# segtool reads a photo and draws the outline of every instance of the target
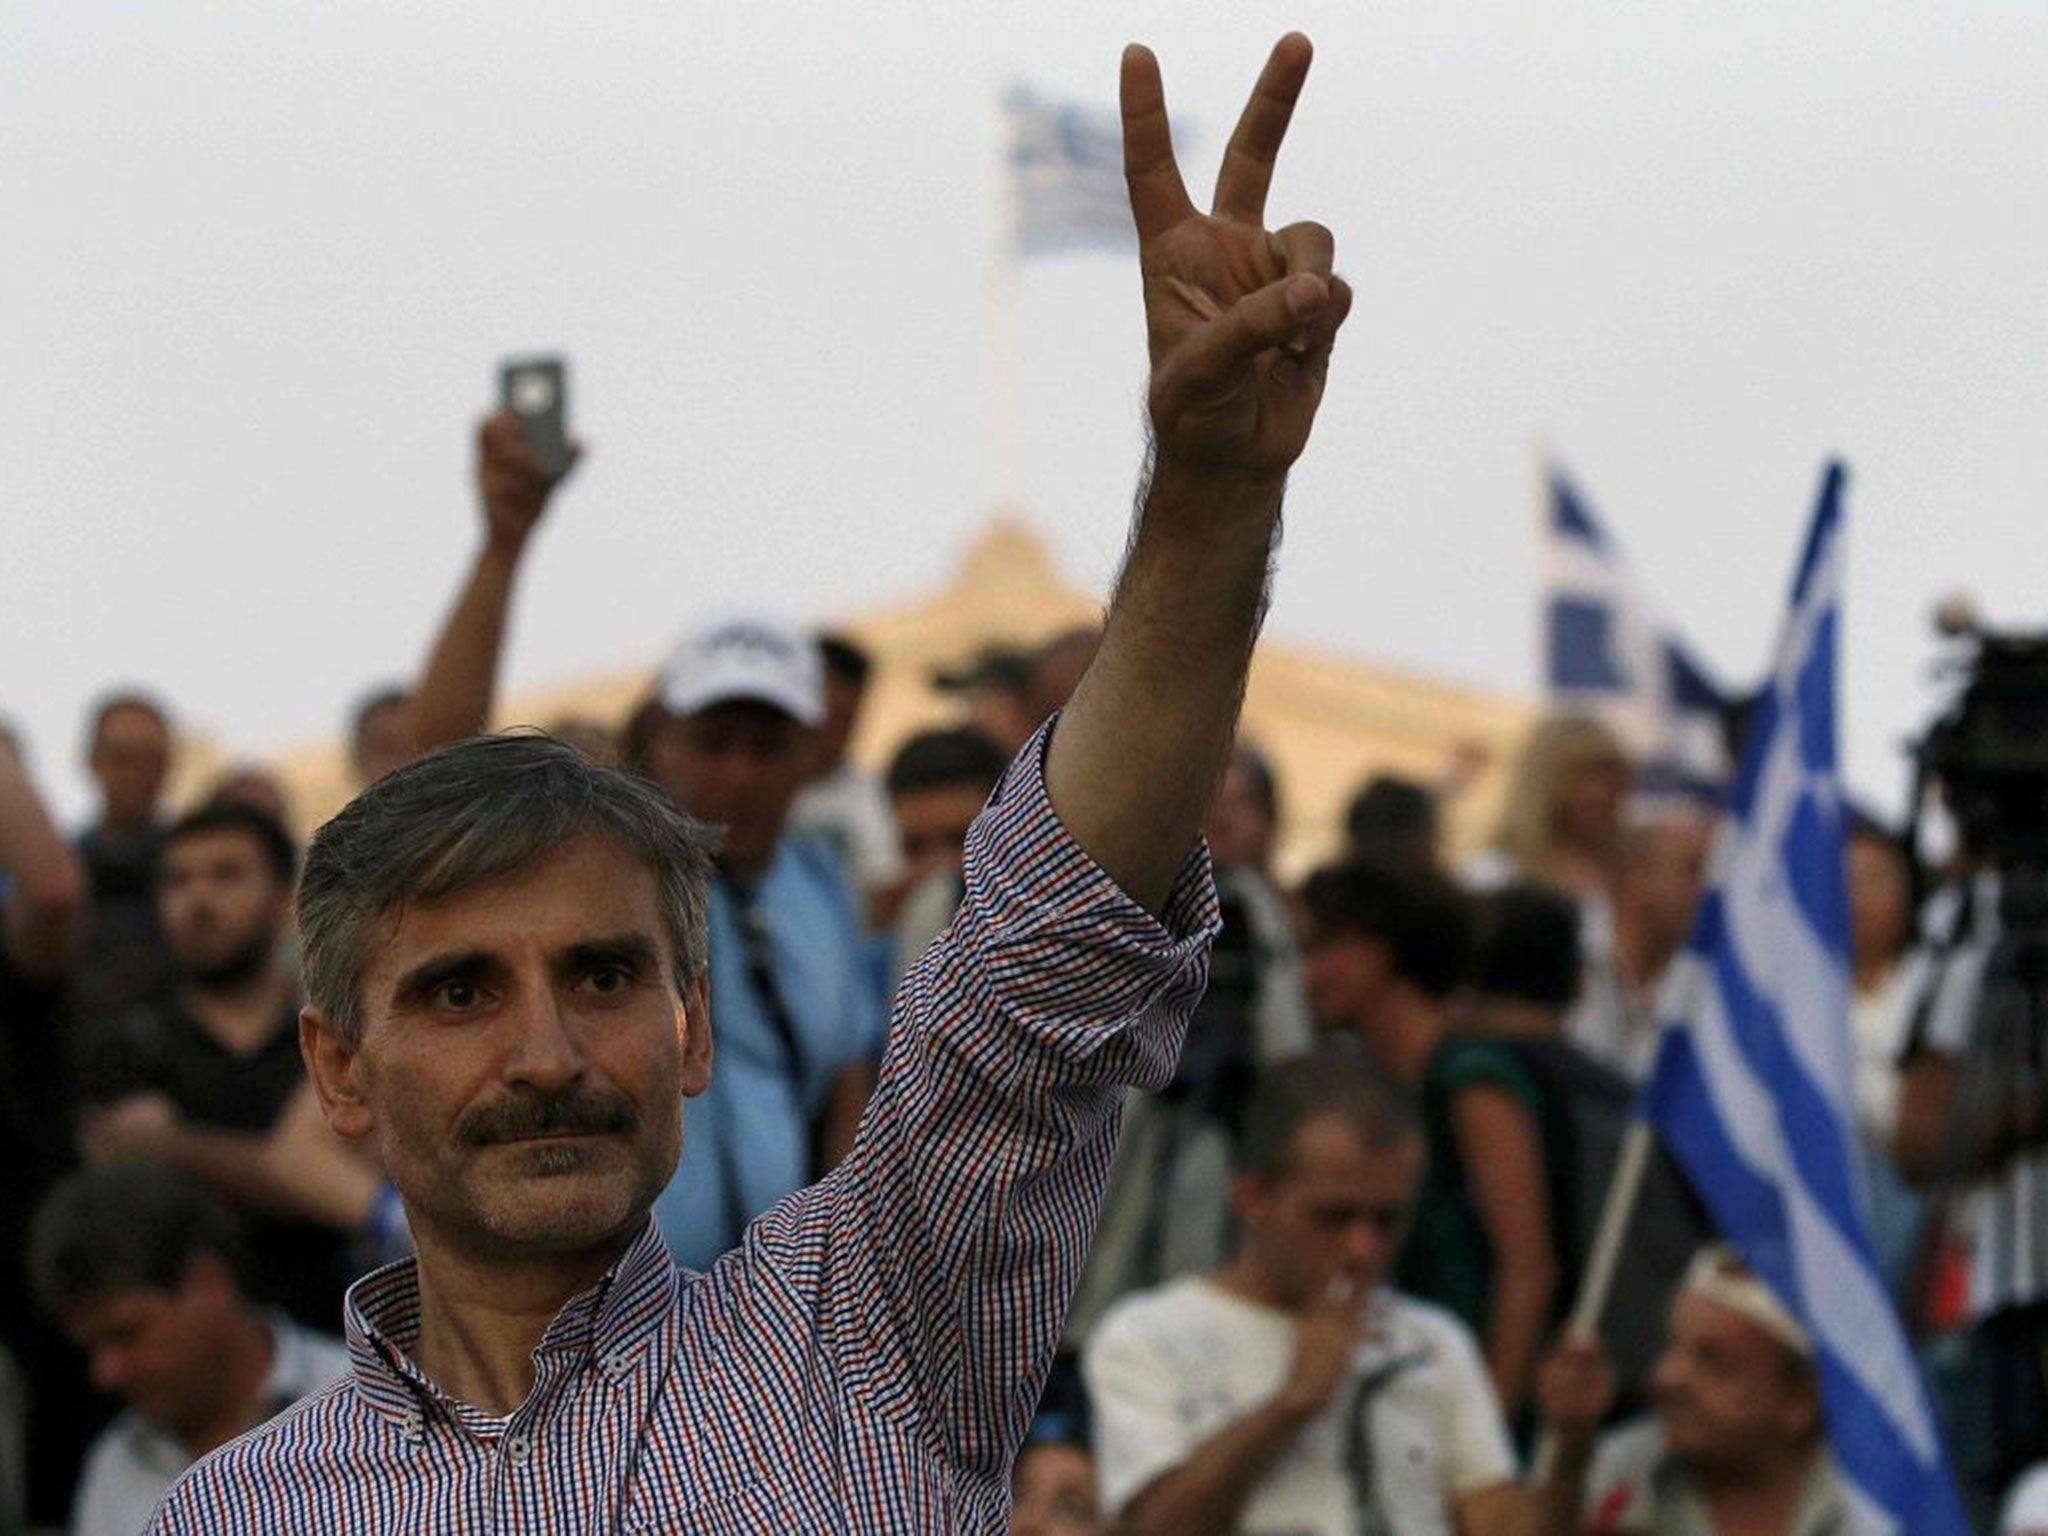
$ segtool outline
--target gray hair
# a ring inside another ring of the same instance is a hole
[[[706,910],[717,833],[686,815],[656,785],[596,763],[572,746],[533,731],[468,739],[425,755],[370,786],[318,831],[306,857],[297,903],[307,994],[351,1047],[360,1043],[363,1025],[359,984],[373,928],[409,900],[433,902],[522,873],[575,838],[595,833],[615,840],[653,871],[677,988],[686,990],[705,975],[707,953]]]

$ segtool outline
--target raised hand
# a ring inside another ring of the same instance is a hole
[[[485,521],[485,539],[429,652],[412,707],[415,751],[420,753],[488,729],[512,588],[529,539],[541,520],[553,491],[568,476],[552,477],[539,465],[525,440],[518,417],[508,407],[486,418],[478,428],[476,481]],[[569,471],[580,458],[581,448],[571,445]]]
[[[483,422],[478,434],[477,486],[485,517],[487,542],[509,553],[519,553],[539,522],[553,491],[568,474],[552,479],[535,460],[523,436],[517,415],[503,408]],[[581,449],[572,448],[569,468],[572,472]]]
[[[1590,1443],[1614,1402],[1618,1384],[1614,1364],[1596,1337],[1574,1333],[1560,1340],[1538,1368],[1535,1393],[1546,1426],[1566,1448],[1578,1448]]]
[[[1313,54],[1308,39],[1297,33],[1282,38],[1272,51],[1227,147],[1209,215],[1195,210],[1176,164],[1158,64],[1149,49],[1133,44],[1122,57],[1121,96],[1126,177],[1137,230],[1152,372],[1147,396],[1156,453],[1162,466],[1276,483],[1302,452],[1322,396],[1331,346],[1352,302],[1350,288],[1332,273],[1334,238],[1321,224],[1297,223],[1272,233],[1264,227],[1265,204],[1275,161]]]

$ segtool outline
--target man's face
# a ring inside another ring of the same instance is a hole
[[[1655,1367],[1651,1381],[1659,1422],[1672,1452],[1683,1461],[1707,1468],[1740,1467],[1806,1442],[1818,1428],[1820,1407],[1811,1373],[1788,1369],[1788,1352],[1776,1339],[1738,1312],[1692,1290],[1680,1290],[1671,1307],[1668,1342]]]
[[[164,851],[159,870],[158,909],[167,949],[183,976],[202,985],[232,985],[252,980],[270,967],[290,909],[290,891],[271,866],[253,834],[241,829],[225,827],[181,836]]]
[[[934,873],[945,871],[957,874],[963,869],[966,840],[970,826],[985,804],[992,786],[978,783],[934,784],[901,791],[892,796],[905,859],[906,888],[912,888]]]
[[[1422,1143],[1414,1137],[1388,1149],[1368,1149],[1348,1126],[1336,1119],[1310,1120],[1297,1131],[1289,1167],[1271,1181],[1243,1173],[1233,1180],[1233,1201],[1246,1254],[1257,1265],[1279,1306],[1299,1311],[1335,1279],[1342,1278],[1358,1289],[1370,1289],[1381,1281],[1401,1239],[1422,1167]]]
[[[88,764],[101,789],[105,819],[120,826],[144,826],[153,821],[169,768],[171,740],[164,722],[148,709],[130,705],[110,709],[98,726]]]
[[[572,841],[527,872],[435,902],[408,901],[386,920],[358,980],[364,1033],[351,1053],[316,1009],[307,1009],[301,1035],[332,1125],[346,1137],[373,1136],[423,1249],[439,1246],[494,1262],[582,1251],[631,1235],[674,1172],[681,1150],[683,1097],[702,1091],[709,1073],[708,1013],[701,985],[679,998],[652,871],[611,839],[593,834]]]
[[[224,1266],[208,1255],[194,1259],[181,1286],[171,1291],[137,1288],[111,1291],[65,1311],[66,1330],[89,1358],[92,1382],[99,1389],[122,1399],[145,1419],[177,1436],[201,1430],[221,1417],[220,1378],[213,1364],[240,1302]]]
[[[367,786],[407,763],[415,755],[408,701],[396,700],[371,710],[359,722],[353,746],[354,760],[360,784]]]
[[[1332,1026],[1355,1027],[1376,1016],[1392,977],[1387,947],[1380,940],[1327,924],[1314,922],[1301,945],[1302,976],[1315,1019]]]
[[[743,875],[760,871],[772,856],[810,761],[807,729],[794,718],[767,704],[732,700],[687,715],[667,717],[655,730],[649,749],[649,764],[656,778],[691,816],[726,828],[720,861]]]

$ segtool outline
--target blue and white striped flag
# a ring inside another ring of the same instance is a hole
[[[1838,775],[1836,712],[1843,470],[1836,464],[1827,473],[1771,681],[1755,707],[1713,854],[1710,883],[1671,993],[1681,1014],[1666,1022],[1642,1108],[1746,1261],[1802,1322],[1814,1344],[1831,1443],[1857,1535],[1963,1536],[1965,1529],[1922,1378],[1868,1247],[1853,1129],[1848,915],[1844,867],[1844,805]]]
[[[1007,90],[1003,102],[1013,241],[1017,251],[1024,254],[1089,245],[1112,246],[1134,245],[1136,237],[1123,174],[1121,125],[1116,112],[1081,104],[1046,100],[1019,84]]]
[[[1595,715],[1616,731],[1645,768],[1647,778],[1674,787],[1717,794],[1725,784],[1728,766],[1722,737],[1723,695],[1706,672],[1668,629],[1637,585],[1618,549],[1561,471],[1551,469],[1544,531],[1546,687],[1554,704]]]

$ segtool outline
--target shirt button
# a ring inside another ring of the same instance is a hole
[[[515,1463],[524,1463],[531,1454],[532,1446],[530,1438],[523,1434],[510,1437],[506,1442],[506,1452]]]
[[[615,1382],[629,1371],[631,1364],[631,1355],[624,1351],[615,1351],[606,1355],[600,1363],[600,1369],[605,1376]]]

